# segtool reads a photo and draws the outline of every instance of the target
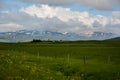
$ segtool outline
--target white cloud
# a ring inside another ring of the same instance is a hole
[[[113,13],[112,11],[112,16],[115,17],[119,18],[120,20],[120,11],[114,11]]]
[[[0,26],[0,31],[2,32],[11,31],[15,31],[21,29],[23,29],[23,26],[12,22],[8,23],[1,23]]]
[[[119,12],[115,13],[117,12],[113,12],[111,16],[106,16],[98,15],[94,16],[90,14],[87,12],[78,12],[76,11],[74,12],[69,9],[60,7],[51,7],[47,5],[43,5],[39,6],[34,5],[26,8],[23,8],[19,11],[24,12],[31,16],[48,20],[50,19],[50,21],[46,21],[46,25],[47,23],[48,25],[51,24],[52,29],[56,26],[60,25],[61,27],[61,28],[59,27],[55,28],[62,31],[66,30],[73,32],[72,31],[79,33],[87,32],[86,31],[86,30],[91,33],[95,30],[103,31],[101,30],[106,29],[106,25],[111,24],[113,26],[117,24],[120,25],[120,19],[116,17],[119,15],[114,15],[113,17],[113,13],[116,14],[120,13]],[[65,28],[66,29],[62,30],[63,28],[64,26]],[[59,22],[54,22],[54,21],[58,21]],[[55,19],[56,17],[57,19],[57,20]]]
[[[95,15],[91,15],[91,14],[87,12],[83,12],[73,11],[67,8],[59,7],[54,7],[46,5],[41,5],[39,6],[33,5],[28,7],[22,8],[20,9],[18,13],[10,12],[5,14],[1,13],[0,16],[0,21],[7,24],[8,27],[8,23],[12,22],[19,25],[18,29],[17,27],[16,29],[16,25],[12,25],[13,27],[10,27],[10,24],[8,28],[12,30],[14,26],[15,28],[15,30],[26,29],[32,29],[43,30],[58,31],[64,33],[69,32],[73,32],[78,34],[82,33],[83,34],[92,34],[94,32],[99,31],[104,32],[108,32],[115,33],[120,35],[120,20],[118,12],[114,12],[109,16]],[[0,24],[0,30],[2,30],[4,28],[3,25]]]
[[[34,5],[32,6],[31,6],[27,8],[23,8],[19,11],[24,12],[32,16],[36,16],[40,18],[44,18],[42,19],[46,18],[50,18],[57,17],[61,20],[64,21],[68,21],[66,20],[70,19],[74,17],[74,14],[70,14],[68,13],[72,13],[69,9],[60,7],[51,7],[47,5],[36,6]]]
[[[75,4],[75,3],[83,5],[92,7],[97,9],[106,10],[110,10],[114,8],[114,7],[118,5],[119,7],[120,3],[120,0],[18,0],[20,1],[34,3],[44,4],[57,5],[62,5],[71,4]]]

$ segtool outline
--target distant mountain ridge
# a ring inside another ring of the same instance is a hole
[[[15,42],[19,42],[30,41],[34,39],[49,40],[47,39],[52,40],[103,40],[112,38],[117,37],[116,34],[111,33],[99,32],[94,32],[94,33],[90,35],[86,35],[73,33],[64,33],[52,31],[45,31],[31,30],[18,30],[20,31],[12,32],[0,32],[0,41],[4,41]]]
[[[117,38],[106,39],[109,41],[120,41],[120,37],[115,37]]]

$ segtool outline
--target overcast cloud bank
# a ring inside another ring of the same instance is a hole
[[[73,32],[79,34],[91,34],[94,32],[100,31],[101,32],[109,32],[114,33],[120,35],[120,11],[113,11],[111,15],[107,16],[99,15],[93,15],[87,12],[85,12],[73,11],[68,8],[64,8],[59,6],[39,5],[32,5],[30,6],[21,8],[18,12],[6,11],[1,11],[0,14],[0,30],[1,32],[12,31],[27,29],[30,30],[35,29],[44,31],[45,30],[52,31],[56,31],[64,33],[69,32]],[[118,2],[120,1],[115,0]],[[52,0],[53,1],[55,2],[56,1]],[[63,3],[68,3],[66,2],[65,2]],[[46,0],[44,1],[47,2]],[[44,0],[40,0],[42,1]],[[81,0],[77,0],[79,1]],[[59,3],[59,0],[58,1]]]

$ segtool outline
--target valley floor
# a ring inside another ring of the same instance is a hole
[[[0,43],[0,80],[120,80],[120,42],[118,41],[80,41],[76,42],[52,42],[24,43]]]

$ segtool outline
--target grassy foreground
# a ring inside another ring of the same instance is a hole
[[[30,43],[0,43],[0,80],[120,80],[120,41],[79,41],[77,42],[50,42]]]

